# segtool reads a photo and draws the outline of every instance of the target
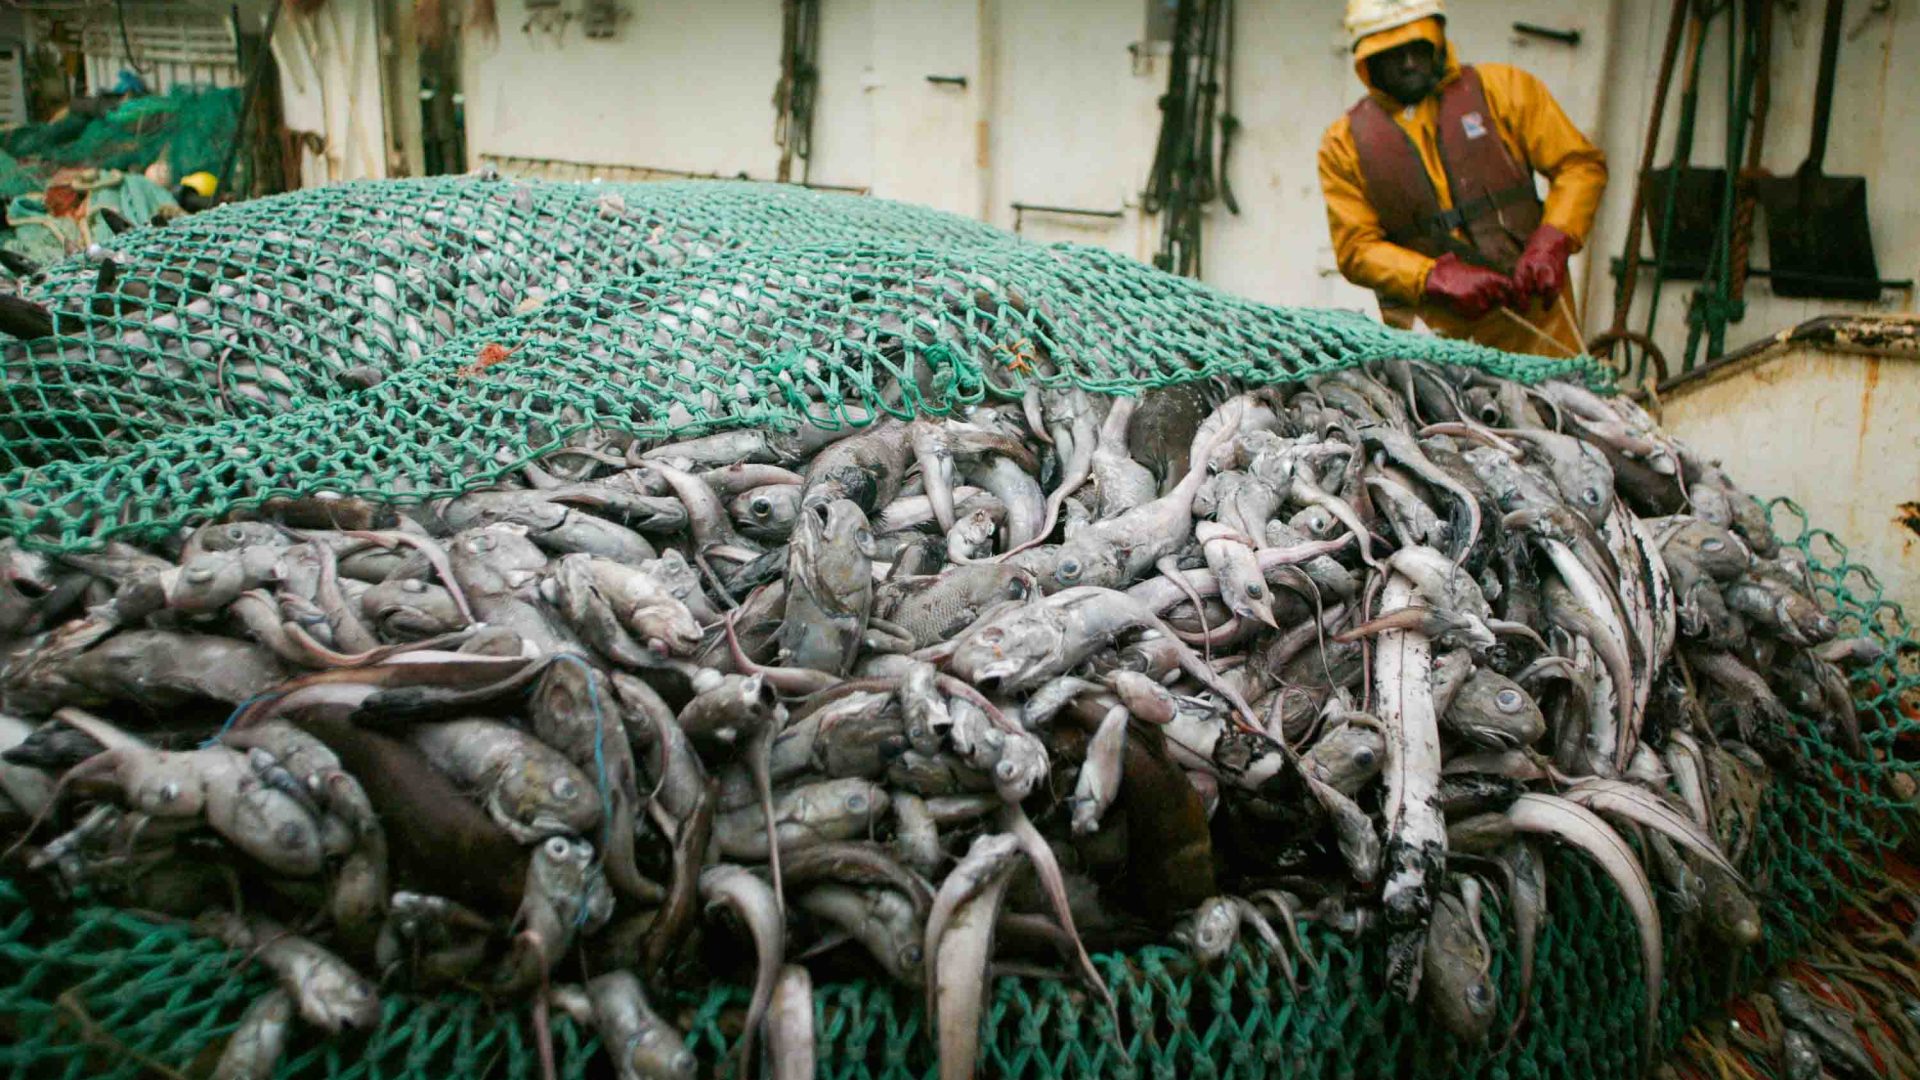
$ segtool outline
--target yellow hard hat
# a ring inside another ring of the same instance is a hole
[[[213,196],[217,189],[217,178],[209,172],[202,171],[188,175],[182,179],[181,186],[190,189],[202,197],[209,198]]]
[[[1362,40],[1370,36],[1430,17],[1445,19],[1445,8],[1443,0],[1348,0],[1344,24],[1349,36],[1350,47],[1357,47]]]

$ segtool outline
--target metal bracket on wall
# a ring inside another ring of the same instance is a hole
[[[1817,286],[1833,287],[1859,283],[1856,279],[1831,277],[1797,270],[1792,272],[1791,276],[1803,282]],[[1913,278],[1905,279],[1880,279],[1875,282],[1880,290],[1911,291],[1916,286]],[[1767,268],[1750,267],[1748,271],[1749,277],[1770,278],[1774,276],[1773,271]]]
[[[941,75],[929,74],[924,77],[929,84],[940,85],[949,85],[964,89],[968,86],[968,78],[964,75]]]
[[[1024,203],[1016,201],[1010,204],[1015,213],[1013,230],[1016,234],[1021,231],[1024,214],[1029,213],[1037,213],[1117,220],[1123,218],[1124,210],[1105,210]]]
[[[1519,34],[1547,39],[1565,44],[1571,47],[1577,47],[1582,39],[1582,33],[1579,29],[1566,30],[1547,27],[1525,22],[1513,22],[1512,27],[1513,31]]]

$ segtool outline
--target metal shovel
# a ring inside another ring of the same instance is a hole
[[[1834,91],[1844,0],[1827,0],[1809,156],[1792,177],[1766,177],[1759,181],[1758,195],[1767,212],[1772,291],[1778,296],[1862,300],[1878,299],[1880,288],[1867,212],[1866,178],[1859,176],[1827,176],[1822,171]]]

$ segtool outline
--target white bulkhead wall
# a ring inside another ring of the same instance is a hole
[[[1093,243],[1148,259],[1160,226],[1137,207],[1153,153],[1167,71],[1165,54],[1131,50],[1145,32],[1145,0],[822,0],[812,179],[1014,224],[1013,202],[1125,211],[1122,220],[1023,214],[1022,232],[1037,239]],[[499,38],[465,37],[468,146],[471,158],[518,157],[771,179],[778,163],[770,101],[779,59],[780,8],[776,0],[628,0],[629,17],[614,40],[587,41],[573,23],[559,33],[524,31],[526,0],[497,0]],[[1321,131],[1359,95],[1335,2],[1236,0],[1234,108],[1242,123],[1230,172],[1241,215],[1210,209],[1204,278],[1260,301],[1372,310],[1371,299],[1336,274],[1314,167]],[[1604,264],[1618,252],[1671,0],[1456,2],[1449,27],[1463,60],[1512,62],[1541,76],[1573,118],[1607,149],[1614,173],[1588,259],[1577,260],[1589,333],[1610,321],[1612,285]],[[1883,278],[1911,277],[1920,266],[1920,202],[1904,179],[1920,167],[1920,128],[1891,112],[1920,92],[1920,70],[1890,62],[1920,50],[1920,11],[1849,4],[1850,39],[1844,44],[1827,172],[1867,174]],[[1805,155],[1821,3],[1778,8],[1774,106],[1766,162],[1787,174]],[[1747,321],[1729,332],[1730,345],[1754,339],[1815,312],[1874,306],[1775,300],[1755,281]],[[1721,159],[1725,44],[1709,46],[1694,161]],[[1690,282],[1668,286],[1659,337],[1678,346]],[[1515,33],[1514,20],[1582,32],[1578,47]],[[1880,309],[1911,309],[1911,293],[1888,293]],[[927,82],[927,75],[966,77],[966,87]]]

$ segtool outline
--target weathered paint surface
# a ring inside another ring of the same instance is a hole
[[[1678,387],[1662,403],[1662,420],[1672,432],[1723,463],[1736,480],[1757,496],[1787,495],[1803,507],[1815,525],[1833,532],[1849,546],[1853,561],[1874,569],[1893,600],[1920,611],[1920,532],[1915,531],[1911,505],[1920,499],[1920,427],[1912,420],[1920,411],[1920,357],[1864,356],[1798,346],[1734,367],[1718,376]]]

